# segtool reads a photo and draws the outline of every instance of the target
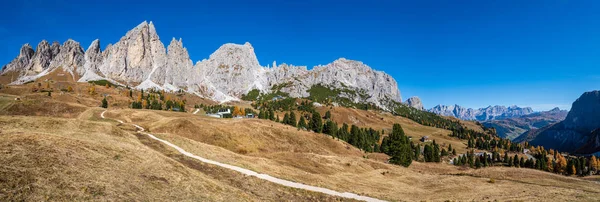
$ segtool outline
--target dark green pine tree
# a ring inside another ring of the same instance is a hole
[[[414,155],[408,138],[405,134],[400,124],[394,124],[393,127],[392,132],[387,138],[389,138],[388,143],[388,153],[391,157],[389,161],[392,163],[400,165],[407,167],[412,163],[412,156]]]
[[[284,117],[282,121],[283,124],[290,125],[289,119],[289,115],[290,114],[286,113],[285,112]]]
[[[421,154],[421,148],[420,144],[416,144],[416,148],[414,150],[414,155],[413,159],[417,161],[418,161]]]
[[[297,124],[296,117],[295,113],[292,111],[291,110],[289,118],[289,122],[288,124],[292,126],[296,127]]]
[[[275,121],[275,114],[273,110],[274,109],[270,109],[268,112],[268,118],[273,121]]]
[[[323,118],[327,119],[330,119],[331,117],[331,113],[332,112],[328,111],[325,113],[325,117]]]
[[[322,132],[329,135],[334,136],[337,132],[337,127],[336,123],[330,120],[327,120],[325,124],[323,126],[323,130]]]
[[[300,129],[308,129],[306,123],[305,118],[304,120],[304,116],[300,116],[300,121],[298,123],[297,127]]]
[[[107,108],[108,107],[108,103],[106,99],[106,97],[104,97],[102,101],[102,103],[101,107],[103,108]]]
[[[514,167],[518,167],[520,166],[519,159],[517,154],[515,154],[514,158],[513,156],[513,161],[512,165],[516,166]]]
[[[314,111],[310,120],[309,121],[309,126],[308,124],[309,129],[315,132],[319,133],[322,131],[322,127],[323,125],[321,115],[316,111]]]
[[[432,162],[433,160],[433,153],[432,149],[430,145],[426,144],[424,147],[424,153],[423,151],[424,161],[427,162]]]
[[[438,144],[437,145],[434,139],[433,142],[433,159],[434,157],[433,161],[436,162],[441,162],[440,153],[440,148]]]

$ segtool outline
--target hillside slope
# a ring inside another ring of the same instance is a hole
[[[531,142],[529,143],[536,145],[541,145],[547,148],[551,148],[568,152],[575,152],[585,154],[595,153],[600,151],[600,144],[596,143],[596,136],[594,132],[600,127],[600,91],[591,91],[583,93],[573,104],[572,107],[565,120],[533,133],[527,135]],[[528,138],[520,138],[524,139]]]

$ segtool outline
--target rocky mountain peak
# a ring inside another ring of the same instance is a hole
[[[58,54],[54,55],[53,59],[50,65],[51,68],[55,68],[62,67],[65,71],[69,71],[73,74],[76,70],[80,76],[84,71],[83,66],[85,58],[85,53],[83,49],[78,42],[71,39],[66,40],[60,47]]]
[[[128,83],[137,84],[149,79],[154,72],[158,69],[162,69],[166,64],[166,51],[164,46],[160,40],[153,24],[145,21],[129,31],[116,43],[111,46],[108,46],[103,54],[104,61],[100,66],[100,70],[105,76],[115,80]]]
[[[26,69],[29,64],[35,53],[35,52],[32,47],[29,43],[25,43],[20,49],[19,55],[9,63],[3,66],[0,70],[0,74],[4,74],[5,72],[12,71],[21,71]]]
[[[48,68],[52,60],[60,51],[60,47],[53,44],[52,48],[51,50],[50,45],[47,40],[43,40],[37,45],[35,53],[33,57],[31,66],[27,69],[30,71],[26,73],[28,74],[32,74],[39,73]]]
[[[583,130],[583,132],[590,132],[595,129],[600,128],[600,91],[595,90],[595,91],[586,92],[581,95],[572,105],[571,109],[564,121],[565,127],[574,129]]]
[[[34,52],[33,48],[32,47],[29,43],[24,44],[22,47],[21,46],[19,57],[29,57],[29,58],[33,56]]]
[[[209,60],[220,61],[219,67],[223,68],[226,66],[230,67],[235,66],[239,66],[238,68],[242,66],[252,67],[256,68],[260,67],[260,65],[256,55],[255,56],[254,48],[248,43],[242,45],[231,43],[227,43],[218,48],[214,53],[210,55]]]
[[[419,97],[415,96],[408,98],[405,103],[407,104],[407,105],[420,110],[424,110],[423,104],[422,103]]]

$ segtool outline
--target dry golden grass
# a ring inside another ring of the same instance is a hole
[[[308,132],[266,120],[250,119],[217,119],[189,113],[126,109],[130,99],[116,88],[96,87],[98,94],[90,95],[86,92],[90,84],[65,82],[61,85],[73,85],[74,92],[53,95],[49,98],[40,93],[31,93],[30,88],[37,83],[0,89],[0,114],[0,139],[0,200],[56,200],[60,201],[99,200],[127,200],[144,201],[153,200],[220,201],[328,201],[340,199],[305,191],[287,188],[199,162],[185,157],[157,142],[135,133],[133,126],[99,118],[101,94],[109,94],[109,111],[106,116],[141,125],[157,136],[173,143],[196,155],[302,183],[394,201],[442,201],[446,200],[467,201],[593,201],[600,198],[600,184],[587,179],[569,177],[528,169],[496,167],[474,170],[441,163],[414,163],[408,168],[385,163],[388,157],[384,154],[366,154],[344,142],[325,135]],[[426,134],[442,145],[451,144],[460,153],[466,151],[465,142],[449,137],[449,131],[420,125],[410,120],[384,113],[336,107],[317,109],[323,114],[330,109],[335,121],[389,132],[394,123],[400,123],[407,134],[416,141]],[[65,113],[41,108],[54,105],[64,107]],[[15,95],[22,98],[20,105],[14,101]],[[8,116],[4,115],[35,115],[31,116]],[[188,105],[198,104],[188,101]]]
[[[0,116],[0,172],[0,201],[41,201],[45,200],[58,201],[102,200],[120,201],[125,200],[145,201],[154,200],[197,201],[275,201],[295,199],[308,200],[334,201],[339,199],[314,193],[283,187],[251,177],[246,177],[232,171],[192,161],[165,151],[158,151],[144,144],[144,140],[135,135],[132,127],[120,127],[114,122],[87,121],[92,117],[83,116],[78,119],[64,119],[60,118],[15,116],[15,117]],[[93,109],[83,112],[90,116],[98,116],[100,109]]]
[[[415,162],[408,168],[387,164],[381,161],[385,156],[370,154],[368,160],[362,152],[339,141],[325,135],[302,131],[276,123],[264,120],[232,119],[218,119],[182,113],[168,112],[158,112],[147,110],[117,110],[109,112],[107,116],[134,121],[143,125],[159,137],[174,143],[190,152],[203,157],[269,174],[281,178],[342,191],[349,191],[382,199],[415,201],[422,200],[458,200],[462,201],[513,200],[540,201],[592,200],[600,196],[600,185],[581,179],[561,176],[529,169],[506,168],[466,169],[445,164]],[[495,179],[495,183],[489,183],[490,178]]]

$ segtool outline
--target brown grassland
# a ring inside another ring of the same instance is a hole
[[[474,170],[442,163],[428,163],[414,162],[407,168],[386,163],[386,154],[367,154],[344,142],[325,135],[304,131],[272,121],[253,119],[219,119],[191,113],[194,104],[213,104],[192,95],[180,95],[188,100],[187,113],[150,110],[135,110],[126,108],[130,100],[122,89],[95,86],[96,94],[88,93],[91,84],[57,80],[52,74],[35,82],[24,85],[3,87],[0,92],[0,201],[38,201],[121,200],[148,201],[153,200],[202,201],[338,201],[347,199],[281,186],[188,158],[136,131],[131,125],[100,118],[100,114],[104,109],[98,107],[103,94],[109,95],[108,117],[140,125],[159,138],[169,141],[198,156],[268,174],[276,177],[345,192],[349,192],[392,201],[597,201],[600,197],[600,185],[595,177],[580,178],[558,175],[531,169],[492,167]],[[389,131],[394,123],[400,123],[407,134],[415,141],[426,134],[442,145],[452,144],[459,154],[466,151],[465,142],[448,136],[450,131],[420,125],[410,120],[385,113],[336,107],[318,109],[322,114],[329,109],[335,122]],[[51,96],[30,90],[40,84],[44,87],[46,81],[55,89]],[[72,87],[73,92],[60,92],[58,85]]]

